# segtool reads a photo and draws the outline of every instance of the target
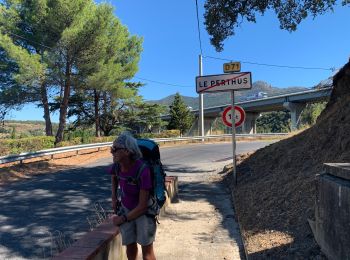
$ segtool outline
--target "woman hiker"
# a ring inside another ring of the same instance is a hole
[[[122,244],[126,246],[126,251],[128,260],[136,260],[138,252],[138,244],[141,244],[143,259],[148,260],[156,260],[153,248],[153,243],[155,239],[156,229],[156,219],[145,215],[148,207],[149,196],[152,185],[151,173],[149,168],[143,166],[144,164],[141,158],[142,154],[137,144],[137,140],[125,131],[117,137],[113,143],[111,150],[114,166],[111,171],[112,177],[112,205],[116,214],[112,218],[114,225],[119,226],[122,238]],[[118,184],[120,188],[120,200],[121,204],[118,208],[117,188]],[[140,169],[142,170],[137,182],[134,177]]]

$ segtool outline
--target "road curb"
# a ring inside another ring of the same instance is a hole
[[[243,249],[244,251],[244,255],[246,260],[249,260],[248,253],[245,245],[245,241],[243,236],[242,233],[242,227],[240,222],[239,219],[238,215],[236,211],[236,205],[234,195],[234,190],[230,188],[231,190],[231,197],[233,205],[235,212],[235,218],[238,225],[241,238],[242,242]]]
[[[242,245],[244,253],[244,256],[246,260],[249,260],[248,253],[245,245],[246,245],[242,232],[243,228],[242,227],[236,210],[236,206],[234,194],[234,187],[231,182],[229,178],[228,180],[228,175],[227,172],[225,177],[224,175],[224,179],[226,184],[230,191],[231,199],[233,205],[235,220],[238,225],[240,236],[242,241]],[[222,173],[228,170],[225,165],[225,167],[220,171]]]

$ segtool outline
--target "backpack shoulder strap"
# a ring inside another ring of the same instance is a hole
[[[120,169],[119,164],[115,163],[114,162],[112,168],[112,172],[117,178],[119,174],[119,167]]]
[[[141,174],[147,166],[147,163],[143,161],[139,168],[137,170],[135,174],[132,178],[139,183],[140,176]],[[119,182],[120,178],[122,180],[129,180],[129,178],[126,178],[119,175],[119,165],[114,163],[112,171],[114,172],[114,175]]]
[[[147,166],[147,163],[143,161],[139,168],[138,169],[134,177],[139,183],[140,176],[141,174]]]

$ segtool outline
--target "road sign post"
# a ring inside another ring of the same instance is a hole
[[[236,119],[235,121],[234,96],[234,90],[232,90],[231,93],[231,97],[232,103],[231,107],[232,121],[231,126],[232,124],[232,138],[233,156],[233,174],[235,185],[237,185],[237,180],[236,163],[236,142],[235,137],[236,131],[235,127]]]
[[[235,128],[239,126],[244,122],[245,118],[245,114],[244,109],[238,106],[234,106],[234,90],[231,91],[232,105],[228,107],[227,106],[222,115],[222,119],[225,125],[231,127],[232,129],[232,137],[233,157],[233,172],[234,180],[235,184],[237,184],[236,165],[236,145],[235,136],[236,130]]]
[[[237,185],[236,164],[236,155],[235,126],[234,91],[244,89],[251,89],[252,87],[251,72],[238,72],[240,73],[235,73],[216,75],[200,76],[196,77],[196,92],[198,93],[227,91],[231,91],[232,113],[232,136],[233,158],[233,169],[234,181]],[[240,69],[240,64],[231,64],[232,70],[226,66],[228,71],[237,71],[239,65],[239,71]],[[226,72],[225,69],[225,64],[224,67],[224,72]]]

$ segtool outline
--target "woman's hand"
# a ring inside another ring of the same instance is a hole
[[[112,221],[115,226],[119,226],[125,222],[125,217],[123,216],[113,215],[112,217]]]

